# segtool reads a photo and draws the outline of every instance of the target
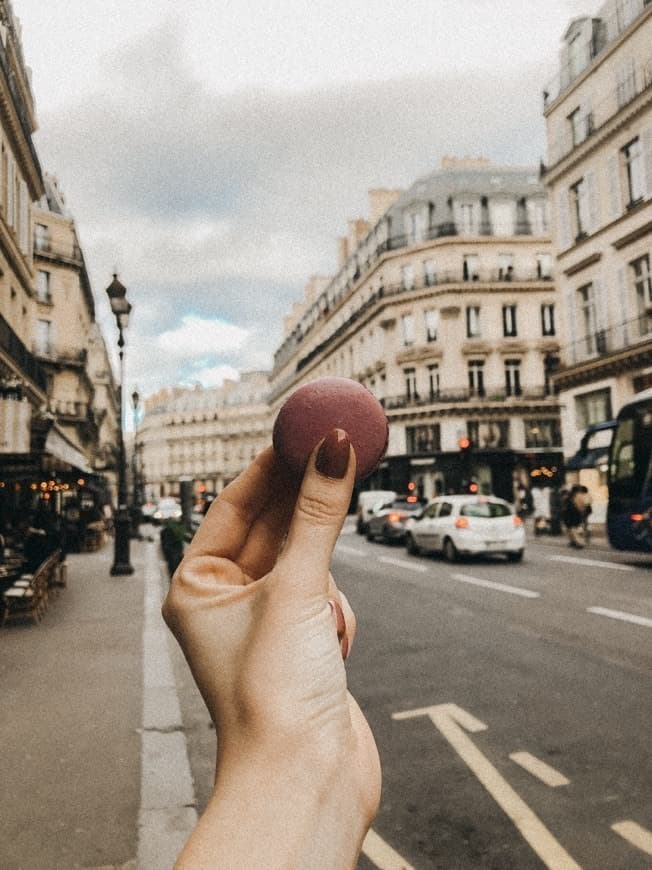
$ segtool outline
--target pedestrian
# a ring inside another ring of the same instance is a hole
[[[566,528],[569,546],[576,548],[583,548],[585,545],[584,528],[585,518],[585,508],[586,502],[582,491],[587,489],[579,485],[574,485],[571,489],[567,497],[563,507],[562,520]]]
[[[336,429],[314,450],[302,482],[293,478],[269,447],[215,500],[176,571],[163,607],[163,616],[180,644],[215,725],[218,748],[214,792],[175,866],[180,870],[201,867],[353,867],[380,800],[380,767],[377,749],[367,721],[347,689],[344,659],[349,655],[355,632],[355,616],[329,571],[332,552],[351,501],[355,472],[355,455],[346,432]]]

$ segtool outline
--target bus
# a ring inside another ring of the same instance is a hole
[[[652,388],[636,395],[622,407],[617,416],[609,453],[607,531],[610,543],[615,549],[644,552],[652,552]]]

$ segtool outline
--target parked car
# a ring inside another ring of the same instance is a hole
[[[166,520],[171,519],[180,519],[182,515],[182,511],[179,501],[174,497],[165,497],[160,499],[152,515],[152,519],[155,524],[160,524]]]
[[[368,541],[373,541],[379,538],[385,543],[396,542],[403,542],[406,531],[406,522],[414,514],[423,508],[425,500],[413,495],[405,497],[397,497],[380,503],[371,514],[367,522],[366,536]]]
[[[156,510],[157,506],[154,502],[150,502],[148,501],[140,506],[141,513],[141,517],[143,522],[147,522],[151,521],[153,515]]]
[[[374,507],[378,507],[382,503],[397,498],[398,494],[394,491],[386,490],[367,490],[359,493],[357,502],[356,517],[356,530],[358,534],[365,534],[367,530],[367,524]]]
[[[523,521],[515,513],[509,502],[493,496],[463,495],[439,496],[428,503],[419,519],[414,520],[406,531],[405,542],[408,552],[415,554],[422,552],[442,552],[448,561],[453,562],[464,556],[492,554],[504,554],[510,562],[522,561],[526,543]]]

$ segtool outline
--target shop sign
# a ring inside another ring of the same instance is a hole
[[[27,399],[18,400],[18,398],[0,397],[0,453],[21,453],[30,454],[30,447],[31,405]]]

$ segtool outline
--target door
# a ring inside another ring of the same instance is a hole
[[[443,542],[450,527],[453,504],[447,501],[442,501],[437,516],[433,521],[432,535],[433,535],[432,549],[441,550],[443,547]]]

